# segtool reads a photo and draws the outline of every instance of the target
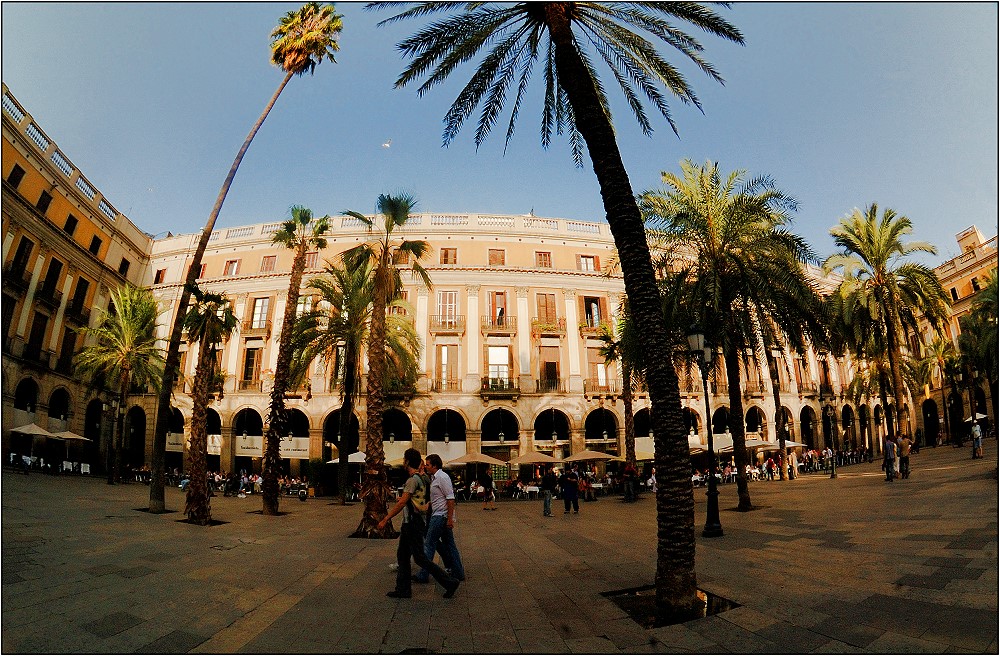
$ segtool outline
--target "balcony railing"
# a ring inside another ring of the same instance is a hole
[[[481,386],[480,395],[485,398],[515,398],[520,395],[519,383],[517,378],[505,377],[483,377],[481,380]]]
[[[585,337],[595,337],[605,330],[610,331],[610,324],[604,320],[587,319],[579,324],[579,326],[581,335]]]
[[[446,333],[463,334],[465,330],[465,315],[430,315],[430,331],[436,333]]]
[[[763,384],[758,380],[747,380],[744,384],[744,394],[747,396],[763,396],[764,392]]]
[[[483,334],[516,334],[517,316],[506,315],[499,317],[485,315],[481,317],[481,326]]]
[[[531,323],[531,331],[534,336],[562,336],[566,334],[566,325],[565,318],[558,318],[554,320],[545,320],[534,317]]]
[[[91,308],[84,308],[82,304],[75,304],[67,308],[66,313],[67,320],[71,321],[83,326],[89,325],[91,313]]]
[[[262,322],[250,320],[243,322],[242,329],[242,337],[263,337],[266,339],[270,337],[271,331],[271,320],[266,320]]]
[[[457,379],[438,379],[433,382],[432,387],[433,391],[438,392],[461,392],[461,381]]]
[[[715,395],[720,396],[728,396],[729,392],[729,388],[727,380],[722,382],[717,382],[712,385],[712,390]]]
[[[63,294],[53,287],[44,287],[35,294],[35,299],[44,305],[57,310],[61,303]]]
[[[819,390],[820,396],[829,397],[834,397],[834,390],[832,384],[828,383],[820,383]]]
[[[68,357],[63,357],[58,359],[55,365],[54,370],[58,373],[68,375],[72,373],[72,356]]]
[[[238,380],[238,390],[240,391],[261,392],[261,381],[257,379]]]
[[[679,382],[680,392],[689,394],[696,393],[703,393],[703,385],[701,380],[692,376],[690,377],[680,377]]]
[[[589,378],[584,380],[584,391],[585,395],[616,395],[619,391],[619,386],[618,381],[611,379],[606,379],[602,380],[598,378]]]
[[[536,393],[560,393],[565,392],[565,387],[563,379],[559,378],[554,378],[550,379],[536,379]]]
[[[4,266],[3,271],[3,284],[12,289],[23,293],[27,290],[30,280],[29,274],[25,267],[27,266],[20,263],[12,262]]]
[[[802,394],[806,394],[815,395],[818,389],[816,383],[812,381],[804,381],[798,385],[799,392]]]

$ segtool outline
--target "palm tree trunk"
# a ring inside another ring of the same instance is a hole
[[[192,391],[193,407],[190,429],[190,440],[188,473],[190,477],[186,492],[185,513],[191,522],[200,525],[208,525],[211,520],[211,513],[207,482],[207,428],[206,421],[208,400],[211,382],[214,377],[214,367],[215,363],[214,350],[210,344],[200,343],[195,379]]]
[[[770,375],[771,379],[775,410],[774,425],[779,444],[779,480],[783,481],[787,479],[787,471],[785,449],[785,415],[781,406],[780,393],[780,379],[778,369],[779,357],[773,357],[773,366],[770,367]]]
[[[361,499],[365,506],[361,521],[352,537],[381,538],[391,538],[397,535],[390,521],[381,532],[377,525],[388,513],[387,504],[389,488],[384,464],[385,458],[382,440],[383,393],[382,388],[385,365],[386,308],[388,293],[389,263],[381,260],[375,273],[373,302],[368,349],[369,374],[367,382],[366,457]],[[387,260],[387,253],[382,252],[382,260]]]
[[[892,387],[893,404],[892,423],[896,426],[895,434],[903,434],[901,416],[901,411],[903,400],[904,386],[902,380],[900,362],[899,334],[894,316],[889,316],[886,321],[886,333],[890,374]]]
[[[739,363],[739,353],[734,345],[739,342],[731,339],[730,345],[724,348],[724,358],[726,366],[730,405],[729,416],[729,426],[732,437],[734,455],[737,471],[736,479],[739,500],[737,510],[744,512],[753,510],[746,473],[746,466],[749,462],[747,450],[745,444],[745,423],[743,413],[742,392]]]
[[[180,297],[174,307],[175,313],[170,335],[161,386],[159,391],[152,449],[149,512],[161,513],[166,510],[164,497],[166,436],[171,419],[171,397],[173,390],[173,382],[179,366],[179,347],[183,330],[183,323],[190,297],[190,289],[196,284],[205,250],[224,201],[243,158],[252,141],[286,85],[293,76],[288,72],[248,135],[236,157],[222,186],[214,206],[203,229],[186,275],[185,284]]]
[[[631,372],[631,368],[625,361],[624,356],[621,360],[622,366],[623,383],[622,398],[625,413],[624,422],[625,458],[626,466],[636,467],[635,437]]]
[[[942,409],[941,411],[944,419],[945,433],[947,437],[947,441],[951,442],[952,437],[951,436],[950,422],[946,399],[944,374],[941,374],[941,381],[942,403]],[[942,373],[944,371],[944,364],[940,365]],[[937,444],[937,440],[935,440],[935,447]]]
[[[338,488],[340,504],[346,506],[348,494],[347,494],[349,470],[348,462],[349,454],[346,444],[351,427],[357,390],[357,367],[358,353],[354,347],[347,345],[345,349],[343,391],[343,402],[340,410],[338,442],[339,455],[338,462]]]
[[[278,354],[270,400],[268,424],[265,440],[265,450],[262,466],[263,473],[262,494],[262,514],[267,515],[277,515],[279,503],[278,473],[280,466],[280,441],[286,430],[285,395],[289,381],[289,374],[292,352],[292,337],[299,294],[305,266],[307,239],[303,237],[297,247],[290,278],[280,335]]]
[[[680,394],[644,228],[629,178],[616,142],[613,126],[602,108],[592,79],[579,55],[570,26],[567,7],[561,3],[548,3],[543,8],[555,48],[555,59],[558,77],[572,107],[577,128],[586,143],[600,188],[607,219],[619,253],[630,310],[640,332],[648,337],[649,365],[646,376],[651,402],[652,428],[655,442],[657,531],[656,602],[659,607],[672,611],[682,612],[702,605],[696,594],[694,511],[693,489],[690,480],[690,456],[681,413]]]

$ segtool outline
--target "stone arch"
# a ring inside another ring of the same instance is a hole
[[[518,441],[520,426],[516,415],[507,408],[498,407],[492,409],[483,416],[480,427],[482,442],[493,441]]]
[[[329,412],[323,424],[323,440],[333,444],[338,449],[338,453],[344,450],[349,454],[360,450],[360,424],[357,415],[353,412],[349,425],[348,433],[345,439],[342,439],[340,423],[342,407]]]
[[[534,421],[534,441],[550,441],[554,432],[557,436],[557,440],[568,440],[570,433],[570,423],[568,418],[565,413],[553,407],[549,407],[539,412]]]
[[[805,406],[801,409],[799,418],[800,424],[801,441],[812,449],[817,447],[815,434],[816,422],[816,414],[814,409],[810,406]]]
[[[233,417],[232,424],[232,431],[234,435],[243,435],[244,433],[250,436],[263,436],[263,419],[261,414],[256,408],[250,407],[245,407],[238,410]]]
[[[309,437],[310,423],[308,416],[303,412],[296,408],[286,409],[284,427],[286,437],[289,433],[294,437]]]
[[[426,433],[428,441],[466,441],[466,419],[460,411],[450,408],[441,408],[432,413],[428,419]]]
[[[616,414],[605,408],[598,408],[591,411],[588,415],[585,421],[585,440],[617,440],[618,432],[618,418]]]
[[[751,405],[747,410],[745,416],[745,429],[747,433],[762,433],[766,424],[764,413],[757,405]]]
[[[682,410],[682,415],[684,422],[684,426],[686,434],[690,434],[693,430],[695,435],[700,435],[702,431],[700,414],[692,408],[684,407]]]
[[[39,387],[36,381],[30,377],[26,377],[19,382],[15,389],[13,405],[15,409],[23,410],[30,413],[34,413],[37,407],[39,392]]]
[[[129,466],[136,468],[142,467],[145,463],[146,431],[146,413],[142,407],[135,405],[129,409],[126,415],[126,426],[123,438],[124,458]]]
[[[48,404],[48,417],[64,421],[69,417],[70,411],[71,401],[69,393],[64,387],[60,386],[55,389],[50,396]]]
[[[183,433],[185,428],[185,419],[182,412],[177,407],[171,407],[171,416],[169,426],[169,432],[174,433]]]
[[[651,428],[651,412],[649,408],[643,408],[634,414],[634,434],[636,438],[643,437],[651,437],[653,436]]]
[[[841,409],[841,428],[843,432],[843,444],[847,447],[853,449],[858,448],[859,444],[853,407],[846,405]]]
[[[398,408],[387,408],[383,414],[383,441],[412,441],[412,422],[409,416],[402,410]]]
[[[932,446],[936,445],[938,436],[940,432],[940,420],[938,407],[934,399],[928,398],[921,405],[922,415],[923,440],[921,445]]]
[[[728,408],[724,406],[720,406],[714,411],[712,418],[712,430],[713,434],[723,434],[729,430],[730,421],[730,417]]]

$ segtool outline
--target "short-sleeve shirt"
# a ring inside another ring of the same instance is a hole
[[[450,477],[443,470],[439,469],[432,477],[430,487],[431,515],[447,516],[447,501],[455,499],[453,486]]]
[[[427,506],[429,492],[427,483],[419,473],[416,473],[406,481],[403,492],[411,494],[411,502],[406,504],[403,509],[403,518],[402,523],[407,523],[411,521],[411,507],[421,508]]]

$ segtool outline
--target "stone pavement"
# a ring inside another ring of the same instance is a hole
[[[261,517],[259,497],[213,499],[213,515],[227,524],[206,528],[179,523],[181,512],[157,516],[133,510],[147,505],[148,489],[142,485],[108,486],[100,479],[2,473],[2,648],[3,652],[168,653],[429,653],[690,653],[915,653],[998,653],[998,497],[996,443],[987,443],[987,459],[971,461],[968,449],[925,449],[912,458],[912,479],[885,483],[877,463],[842,468],[836,481],[818,473],[789,482],[751,483],[755,512],[735,513],[735,485],[721,487],[723,538],[697,540],[698,585],[742,606],[716,616],[658,629],[644,629],[600,593],[652,583],[655,566],[655,516],[651,497],[629,505],[612,496],[581,505],[581,514],[542,518],[540,501],[504,501],[496,512],[483,512],[477,503],[459,503],[457,535],[468,577],[453,600],[442,599],[440,587],[415,585],[412,600],[385,598],[394,581],[395,542],[347,539],[359,521],[360,506],[339,507],[326,499],[282,500],[282,517]],[[696,526],[704,524],[705,492],[697,489]],[[168,489],[168,508],[183,508],[182,492]]]

